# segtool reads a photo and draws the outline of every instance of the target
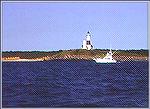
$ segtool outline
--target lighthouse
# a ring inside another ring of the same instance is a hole
[[[89,31],[88,31],[86,35],[86,39],[83,40],[82,49],[84,49],[91,50],[93,47],[91,43],[91,35]]]

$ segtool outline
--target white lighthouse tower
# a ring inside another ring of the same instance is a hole
[[[82,49],[84,49],[91,50],[93,47],[91,43],[91,35],[89,31],[88,31],[86,35],[86,39],[84,41],[83,39]]]
[[[87,49],[86,46],[86,40],[83,40],[82,49]]]

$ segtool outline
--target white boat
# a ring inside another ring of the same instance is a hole
[[[114,63],[118,62],[114,59],[113,59],[112,55],[113,55],[111,48],[109,52],[108,51],[105,57],[103,58],[97,58],[92,60],[96,61],[96,63]]]

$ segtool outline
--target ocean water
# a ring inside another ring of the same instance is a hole
[[[93,61],[77,60],[51,60],[53,61],[35,62],[3,62],[2,65],[2,106],[5,107],[148,107],[148,61],[134,61],[120,62],[113,64],[98,64]]]

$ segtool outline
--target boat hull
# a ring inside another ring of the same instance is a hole
[[[110,60],[100,59],[94,59],[96,63],[116,63],[117,61],[113,59],[114,60]]]

